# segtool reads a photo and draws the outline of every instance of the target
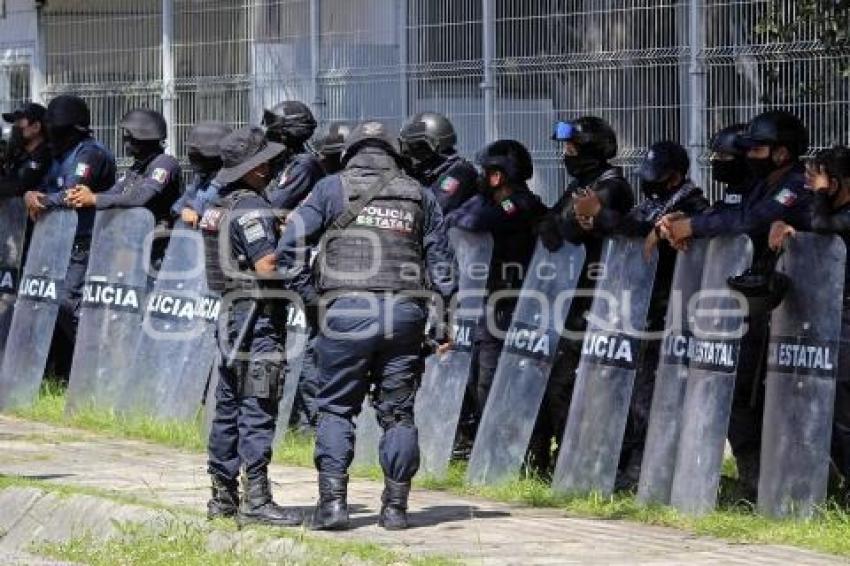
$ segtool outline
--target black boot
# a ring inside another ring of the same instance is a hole
[[[339,475],[319,472],[319,500],[313,514],[309,527],[313,530],[337,530],[349,528],[349,516],[347,502],[347,491],[348,475]]]
[[[300,511],[284,508],[276,504],[273,500],[267,475],[264,474],[256,478],[246,480],[243,500],[237,516],[237,521],[240,526],[251,524],[259,524],[275,526],[296,526],[302,524],[303,517]]]
[[[235,516],[237,513],[239,504],[238,483],[236,480],[227,480],[218,476],[212,475],[212,498],[207,502],[208,511],[207,515],[208,519],[227,518]]]
[[[411,484],[410,482],[398,482],[385,478],[385,486],[382,496],[382,506],[378,524],[388,530],[400,530],[408,528],[407,510],[408,500]]]

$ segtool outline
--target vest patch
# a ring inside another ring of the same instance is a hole
[[[837,343],[833,341],[815,341],[810,339],[787,336],[782,336],[771,339],[768,348],[768,367],[772,372],[832,378],[837,364]]]
[[[200,230],[216,233],[219,231],[221,222],[224,216],[225,210],[221,208],[208,208],[204,213],[199,223]]]
[[[727,193],[724,197],[724,203],[728,204],[733,205],[741,204],[742,200],[742,195],[737,193]]]
[[[111,310],[117,310],[136,313],[141,312],[141,308],[143,292],[141,288],[118,284],[113,284],[103,280],[89,279],[84,283],[81,307],[93,308],[107,308]]]
[[[391,207],[371,205],[364,208],[355,220],[355,224],[359,226],[370,227],[386,230],[390,230],[409,234],[414,232],[414,217],[411,212]]]
[[[514,321],[506,334],[504,345],[507,351],[525,357],[545,361],[550,361],[554,358],[559,340],[558,334],[553,331],[536,327],[520,322]]]
[[[58,304],[60,295],[62,288],[62,280],[30,275],[24,275],[18,290],[19,297],[36,301]]]
[[[638,350],[638,341],[632,337],[622,334],[609,334],[588,330],[583,343],[581,355],[584,359],[600,365],[618,367],[626,369],[636,369],[636,357]]]

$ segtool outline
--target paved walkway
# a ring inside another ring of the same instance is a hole
[[[653,527],[623,521],[568,518],[556,510],[531,509],[438,492],[415,490],[411,497],[411,520],[415,528],[399,533],[388,533],[375,524],[381,486],[376,482],[353,480],[348,498],[353,508],[353,530],[323,535],[373,541],[408,554],[432,553],[458,558],[472,564],[751,564],[838,564],[842,560],[788,547],[736,544],[692,535],[673,529]],[[185,506],[201,512],[209,492],[204,457],[141,442],[108,439],[85,433],[0,416],[0,474],[23,476],[55,483],[111,490],[165,504]],[[284,505],[311,506],[316,495],[315,474],[309,469],[274,466],[271,472],[277,500]]]

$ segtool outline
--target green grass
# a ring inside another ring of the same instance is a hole
[[[561,509],[571,516],[628,520],[683,529],[702,535],[714,536],[738,542],[788,544],[850,557],[850,515],[846,510],[832,502],[826,504],[816,518],[806,521],[778,521],[755,515],[751,504],[739,501],[728,487],[736,473],[734,462],[730,460],[724,464],[719,510],[709,515],[697,518],[681,515],[669,507],[640,505],[632,495],[570,497],[554,493],[545,482],[532,478],[525,478],[497,486],[471,486],[465,482],[465,466],[452,464],[445,479],[421,477],[415,481],[418,487],[489,499],[508,503]],[[103,411],[85,410],[71,416],[64,415],[64,393],[54,386],[46,386],[34,406],[16,412],[19,417],[60,425],[74,427],[112,436],[145,440],[193,451],[203,451],[206,447],[198,423],[160,423],[147,418],[126,417]],[[312,467],[313,444],[310,437],[288,434],[273,453],[275,462],[287,465]],[[352,469],[352,475],[372,479],[381,479],[381,472],[378,468]]]

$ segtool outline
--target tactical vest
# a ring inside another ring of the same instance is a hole
[[[382,291],[415,291],[424,289],[423,249],[424,213],[421,188],[416,182],[402,176],[394,179],[365,207],[350,225],[339,230],[331,229],[325,234],[316,264],[320,291],[351,290]],[[374,179],[365,182],[344,171],[340,177],[349,206],[371,187]]]
[[[204,213],[198,225],[203,235],[204,245],[206,276],[209,290],[216,293],[222,294],[228,291],[241,286],[233,279],[227,276],[221,267],[220,246],[221,229],[230,226],[226,220],[241,198],[254,194],[246,190],[237,190],[211,203]],[[224,237],[229,237],[229,234],[224,234]]]

